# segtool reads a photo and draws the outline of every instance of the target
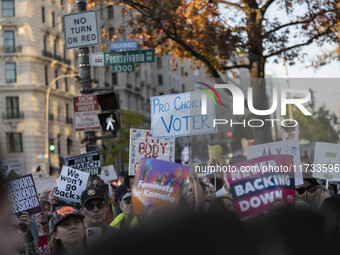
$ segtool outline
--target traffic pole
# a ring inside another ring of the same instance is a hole
[[[83,47],[79,48],[79,72],[81,89],[80,93],[83,94],[91,94],[92,84],[92,83],[89,60],[89,47]],[[85,136],[83,140],[84,141],[86,142],[86,148],[87,152],[93,151],[97,149],[96,146],[95,132],[93,131],[85,131]],[[77,0],[76,3],[77,7],[77,11],[78,13],[82,12],[87,11],[87,1],[85,0]]]

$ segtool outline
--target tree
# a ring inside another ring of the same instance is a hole
[[[122,125],[121,129],[118,133],[117,138],[113,139],[108,139],[105,145],[105,149],[100,152],[104,155],[106,159],[103,165],[107,165],[111,164],[116,163],[117,158],[119,158],[121,165],[128,164],[129,160],[129,152],[128,147],[129,149],[130,133],[130,128],[138,128],[143,127],[143,123],[144,115],[129,111],[123,111],[121,116],[122,120]]]
[[[329,110],[326,109],[325,105],[320,106],[318,109],[315,109],[315,102],[314,93],[315,92],[311,91],[311,96],[312,94],[311,100],[308,105],[309,110],[313,114],[310,116],[305,116],[298,110],[294,107],[293,113],[294,117],[298,122],[300,127],[304,127],[299,129],[299,139],[305,139],[311,142],[322,142],[337,143],[339,138],[337,132],[332,124],[334,114],[331,114]]]
[[[133,15],[128,18],[127,25],[133,28],[130,38],[134,37],[147,47],[156,49],[156,54],[172,54],[175,58],[192,60],[196,68],[203,64],[206,70],[214,78],[216,83],[224,83],[221,74],[227,70],[238,68],[248,68],[250,72],[251,84],[253,91],[253,104],[256,109],[268,109],[265,90],[265,84],[261,78],[265,78],[265,64],[271,57],[280,56],[288,63],[294,64],[298,57],[305,57],[301,53],[302,47],[313,43],[320,45],[331,42],[338,42],[336,17],[337,11],[337,0],[239,0],[235,1],[217,0],[117,0],[113,1],[105,0],[89,0],[89,7],[104,3],[128,6],[121,14],[128,15],[128,10],[132,10]],[[257,144],[271,140],[270,129],[269,125],[264,128],[253,129]],[[249,60],[240,63],[234,56],[245,54]],[[119,27],[117,33],[123,33],[125,27]],[[281,15],[269,15],[275,10]],[[287,17],[284,21],[277,17],[283,15]],[[257,116],[257,118],[265,119],[269,116]]]

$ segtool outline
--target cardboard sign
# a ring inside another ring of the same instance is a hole
[[[172,209],[176,207],[181,195],[181,190],[185,183],[190,171],[190,167],[179,164],[166,161],[151,159],[142,159],[136,173],[135,179],[132,190],[132,201],[135,214],[143,214],[150,213],[154,210],[158,211],[163,210]]]
[[[301,163],[300,152],[298,140],[291,139],[293,140],[289,140],[269,143],[250,146],[248,148],[248,159],[253,159],[259,157],[273,155],[292,155],[294,159],[294,165],[296,170],[295,173],[295,184],[296,186],[304,184],[303,183],[303,176],[301,168],[300,169]]]
[[[107,183],[108,182],[113,180],[117,180],[118,178],[115,169],[113,165],[107,165],[109,166],[104,166],[101,168],[101,172],[100,177],[103,181]]]
[[[62,200],[69,203],[80,203],[81,193],[86,189],[86,185],[89,177],[89,173],[83,172],[69,167],[63,166],[62,170],[60,174],[57,186],[54,192],[57,197]]]
[[[1,170],[5,176],[6,178],[10,173],[10,172],[14,171],[17,175],[22,176],[24,175],[24,159],[22,158],[10,158],[8,159],[1,159],[0,162],[0,166]]]
[[[203,93],[199,91],[195,92],[151,97],[151,120],[152,134],[153,138],[175,137],[197,135],[203,134],[216,133],[217,129],[213,122],[215,118],[215,106],[211,97],[206,97],[206,105],[203,105],[202,100],[203,95],[207,96]],[[202,110],[203,106],[206,106],[206,114],[202,114]]]
[[[25,211],[29,213],[29,215],[35,214],[41,211],[40,205],[38,200],[37,193],[32,175],[23,176],[16,179],[11,180],[8,182],[9,186],[8,188],[9,192],[9,197],[12,204],[13,213],[19,216],[21,213]]]
[[[321,142],[317,142],[315,145],[314,164],[311,168],[312,174],[314,178],[324,179],[329,180],[336,181],[340,181],[340,144],[325,143]]]
[[[101,165],[99,151],[93,151],[87,153],[74,156],[68,157],[65,158],[66,162],[66,165],[72,168],[87,172],[91,175],[100,175],[101,171]]]
[[[130,129],[130,134],[129,165],[129,175],[134,175],[141,159],[144,158],[150,158],[174,162],[175,158],[175,139],[173,138],[153,139],[152,135],[150,130]]]
[[[293,204],[295,196],[295,188],[293,170],[293,157],[290,155],[271,155],[241,162],[233,165],[230,171],[225,172],[225,180],[229,183],[237,215],[242,218],[248,216],[267,211],[276,201],[276,199],[281,199],[286,203]]]

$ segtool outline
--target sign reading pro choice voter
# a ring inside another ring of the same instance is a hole
[[[203,134],[216,133],[218,129],[214,126],[213,122],[215,118],[215,107],[211,98],[207,96],[207,114],[203,115],[201,114],[202,110],[202,98],[203,92],[197,91],[199,92],[194,92],[151,97],[151,118],[152,134],[153,138],[177,137]]]
[[[85,47],[93,45],[97,45],[99,42],[99,38],[97,24],[97,15],[96,11],[88,11],[84,12],[66,15],[63,18],[65,38],[65,47],[68,49],[74,48]]]

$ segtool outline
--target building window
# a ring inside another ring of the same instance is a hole
[[[15,15],[15,4],[14,0],[2,0],[2,16],[5,17],[14,17]]]
[[[18,119],[19,117],[19,98],[17,97],[6,97],[6,119]]]
[[[65,91],[68,92],[68,80],[66,76],[65,79]]]
[[[44,24],[45,22],[45,8],[43,7],[41,7],[42,21]]]
[[[57,54],[57,39],[54,40],[53,50],[54,58],[56,58]]]
[[[158,75],[158,83],[159,85],[163,85],[163,76],[162,75]]]
[[[4,42],[5,52],[7,53],[14,52],[15,50],[15,44],[14,35],[14,31],[4,31]]]
[[[109,39],[112,40],[112,38],[115,33],[115,28],[111,27],[110,29],[109,27]]]
[[[49,86],[48,73],[48,67],[46,66],[44,67],[45,81],[45,85],[48,86]]]
[[[12,83],[16,82],[16,63],[6,63],[6,82],[8,83]]]
[[[7,152],[10,153],[19,153],[23,152],[22,139],[22,134],[20,133],[8,133],[6,134]]]
[[[114,15],[113,7],[114,6],[110,5],[108,7],[108,17],[109,19],[113,19]]]
[[[43,47],[44,55],[46,55],[47,47],[47,39],[46,35],[44,35],[43,40]]]
[[[161,57],[157,57],[157,68],[162,68],[162,58]]]
[[[57,135],[58,140],[57,144],[58,150],[57,148],[58,152],[59,156],[61,153],[61,136],[59,135]]]
[[[55,25],[55,14],[56,13],[52,12],[52,26],[54,29]]]
[[[59,82],[57,79],[55,82],[56,89],[59,89]],[[58,70],[55,70],[55,78],[59,77],[58,76]]]
[[[72,139],[71,138],[67,138],[67,154],[70,155],[72,151]]]
[[[118,78],[117,73],[112,73],[112,85],[117,85],[118,83]]]

